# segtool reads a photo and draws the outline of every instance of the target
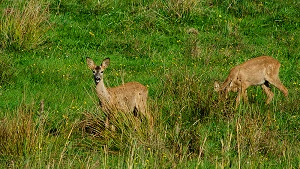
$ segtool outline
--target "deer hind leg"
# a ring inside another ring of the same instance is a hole
[[[137,130],[140,128],[141,122],[140,113],[141,113],[139,109],[135,106],[134,109],[133,113],[134,117],[134,122],[133,120],[134,124],[134,129]]]
[[[146,123],[148,123],[151,131],[153,131],[154,121],[153,117],[149,111],[147,109],[147,96],[145,96],[141,98],[139,103],[141,104],[138,104],[139,113],[144,117],[146,118]]]
[[[277,74],[277,76],[273,76],[266,78],[267,81],[272,84],[276,87],[281,91],[282,91],[286,98],[288,95],[288,90],[281,82],[278,76]]]
[[[274,96],[274,94],[271,90],[269,86],[269,84],[267,80],[265,83],[261,85],[261,86],[266,94],[268,98],[267,99],[266,104],[269,104],[273,98]]]

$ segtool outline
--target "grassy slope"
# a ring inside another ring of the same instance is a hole
[[[39,168],[41,166],[75,168],[99,166],[104,167],[171,167],[236,167],[240,164],[246,167],[270,167],[274,166],[287,167],[299,167],[299,105],[298,107],[300,86],[299,71],[299,2],[269,2],[243,1],[239,4],[227,1],[206,1],[189,8],[176,8],[176,4],[161,3],[157,1],[144,3],[134,2],[123,3],[119,2],[111,3],[105,1],[100,6],[89,1],[83,3],[70,1],[59,4],[51,2],[51,17],[52,29],[48,32],[50,37],[43,46],[34,50],[20,51],[2,50],[1,62],[6,64],[1,69],[8,74],[1,82],[0,92],[1,96],[0,109],[1,118],[3,122],[1,127],[13,133],[16,123],[35,134],[30,138],[26,135],[6,137],[12,140],[17,140],[18,144],[1,143],[2,164]],[[150,96],[149,106],[156,119],[156,133],[149,138],[146,131],[140,135],[129,129],[114,136],[106,133],[105,139],[94,138],[90,134],[81,132],[80,121],[90,120],[86,114],[96,118],[100,116],[96,107],[97,99],[93,90],[93,80],[85,62],[87,55],[100,63],[104,57],[111,57],[111,64],[105,75],[107,86],[115,86],[125,81],[138,81],[149,86]],[[260,55],[270,55],[278,59],[282,64],[280,78],[289,90],[288,100],[275,88],[275,96],[270,106],[264,106],[265,96],[260,88],[250,88],[248,92],[250,105],[243,104],[235,111],[232,106],[236,95],[232,94],[226,103],[218,102],[212,87],[214,80],[225,79],[230,68],[248,59]],[[38,111],[39,101],[45,99],[45,112],[41,116]],[[197,28],[199,35],[187,34],[189,28]],[[33,126],[25,119],[21,120],[23,115],[32,119]],[[191,54],[191,49],[196,44],[198,52]],[[191,10],[186,13],[182,9]],[[45,117],[46,121],[38,121]]]

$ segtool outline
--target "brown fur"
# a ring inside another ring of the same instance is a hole
[[[269,83],[272,84],[280,90],[281,90],[286,97],[288,96],[288,91],[286,87],[282,84],[279,78],[279,73],[280,63],[275,59],[269,56],[259,56],[261,57],[254,58],[247,61],[231,69],[230,73],[224,83],[221,85],[216,81],[214,85],[215,91],[220,92],[225,92],[227,98],[227,93],[231,91],[239,93],[236,99],[236,107],[239,103],[242,96],[245,102],[248,101],[246,89],[251,86],[261,85],[268,98],[267,99],[266,104],[269,104],[274,96],[274,94],[269,87]]]
[[[110,88],[106,88],[104,84],[103,77],[103,73],[105,69],[109,66],[110,60],[109,58],[103,60],[102,64],[98,67],[91,58],[86,58],[88,67],[92,70],[94,74],[94,78],[96,85],[96,90],[100,103],[101,109],[108,114],[114,112],[118,111],[126,113],[139,113],[146,117],[152,125],[152,119],[151,115],[147,112],[147,108],[148,88],[143,85],[137,82],[131,82],[120,85],[116,87]],[[106,122],[106,126],[110,125],[109,124],[109,117],[107,117]]]

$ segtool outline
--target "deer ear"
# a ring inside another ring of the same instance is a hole
[[[105,58],[107,59],[104,59],[101,65],[103,68],[104,69],[105,69],[109,66],[110,62],[110,58]]]
[[[87,65],[92,71],[96,66],[94,62],[91,58],[87,57],[86,59]]]

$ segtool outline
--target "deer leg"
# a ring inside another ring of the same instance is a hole
[[[245,92],[247,95],[246,89],[248,88],[243,84],[241,84],[241,86],[238,91],[238,95],[236,99],[236,108],[238,106],[242,96],[243,98],[247,103],[248,101],[248,99],[246,95],[245,96]]]
[[[236,108],[237,108],[240,102],[241,97],[242,93],[242,91],[240,89],[238,92],[238,95],[236,99]]]
[[[147,99],[144,99],[140,98],[140,101],[138,105],[137,103],[137,108],[139,113],[141,117],[139,118],[145,117],[146,121],[147,124],[148,122],[150,129],[151,133],[153,131],[154,121],[152,116],[150,112],[148,112],[147,107]]]
[[[280,77],[270,77],[266,79],[268,82],[272,84],[276,87],[281,91],[282,91],[286,98],[288,95],[288,90],[281,82],[279,78]]]
[[[134,128],[136,132],[140,127],[141,120],[140,116],[140,112],[141,113],[139,109],[135,106],[133,112],[134,118],[133,116],[134,120],[132,121],[134,124]]]
[[[248,98],[247,91],[246,89],[243,95],[243,98],[245,103],[248,103]]]
[[[225,90],[225,99],[228,99],[228,94],[230,90],[231,89],[227,88]]]
[[[273,98],[274,96],[274,94],[271,90],[269,86],[269,83],[266,81],[265,83],[260,86],[264,89],[264,90],[268,97],[266,103],[267,104],[269,104]]]

